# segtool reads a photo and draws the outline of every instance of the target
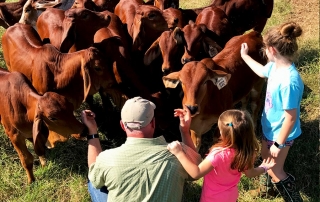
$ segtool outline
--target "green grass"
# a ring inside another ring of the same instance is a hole
[[[319,2],[312,0],[307,3],[303,1],[275,0],[275,5],[273,13],[266,26],[265,30],[289,20],[299,20],[304,31],[304,34],[299,41],[300,54],[296,62],[298,68],[305,84],[305,90],[302,102],[301,115],[301,119],[303,134],[295,142],[289,153],[285,166],[285,170],[297,177],[297,184],[301,189],[300,193],[302,194],[304,201],[316,202],[320,201],[319,194],[319,124],[319,73],[320,69],[319,40],[319,17],[318,12]],[[1,167],[0,178],[0,201],[10,202],[47,201],[69,201],[73,202],[86,201],[90,200],[86,185],[87,179],[87,143],[84,141],[79,141],[71,139],[65,143],[60,143],[54,149],[48,150],[46,154],[47,160],[47,165],[43,168],[35,155],[34,171],[37,181],[31,185],[27,185],[25,172],[21,165],[17,154],[1,128],[0,133],[0,163]],[[240,196],[238,202],[253,201],[259,201],[263,202],[272,201],[279,202],[283,200],[279,198],[272,200],[254,199],[248,194],[248,190],[257,187],[257,179],[250,179],[243,176],[239,185]],[[195,182],[187,182],[185,188],[183,198],[183,202],[194,202],[199,201],[202,183],[202,179]],[[195,8],[204,6],[211,2],[207,0],[197,1],[181,0],[180,3],[182,8]],[[3,58],[2,51],[0,51],[0,67],[6,67]],[[213,135],[209,133],[203,136],[203,141],[210,141]],[[104,149],[111,145],[105,135],[101,133],[108,144],[104,143]],[[118,142],[111,142],[113,146],[119,145],[123,139]],[[302,20],[298,17],[304,12]],[[2,35],[4,29],[0,29],[0,35]],[[30,152],[33,152],[32,148],[29,143]],[[103,132],[103,127],[99,130]]]

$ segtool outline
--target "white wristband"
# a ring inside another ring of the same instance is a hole
[[[264,173],[267,173],[268,168],[266,166],[260,165],[259,167],[263,168],[264,169]]]

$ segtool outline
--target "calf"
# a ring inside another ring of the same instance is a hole
[[[13,145],[19,156],[21,163],[27,174],[28,183],[34,182],[35,178],[33,172],[33,155],[28,151],[25,140],[27,139],[33,142],[34,149],[35,153],[39,156],[41,164],[45,165],[44,157],[45,151],[45,145],[49,136],[50,139],[49,131],[55,132],[67,138],[72,134],[81,133],[84,127],[73,115],[73,106],[65,97],[53,92],[47,92],[42,95],[38,95],[36,91],[26,77],[22,74],[18,72],[14,72],[10,73],[1,69],[0,74],[0,95],[1,99],[0,110],[0,119],[6,133]]]
[[[61,47],[62,41],[63,25],[63,21],[65,16],[63,10],[55,8],[47,8],[38,18],[36,25],[37,31],[40,37],[43,42],[48,42],[50,43],[62,52],[68,52],[70,47],[74,44],[70,43],[69,44],[65,43],[64,46],[67,48]]]
[[[214,40],[212,36],[212,31],[209,30],[205,24],[195,24],[194,22],[190,21],[188,25],[186,25],[183,29],[185,44],[185,50],[183,55],[181,59],[182,64],[184,64],[190,61],[199,60],[200,60],[206,57],[212,57],[222,50],[221,46],[215,41]]]
[[[118,84],[122,87],[121,90],[129,97],[136,95],[147,97],[149,93],[148,93],[146,88],[140,81],[140,79],[131,65],[131,60],[128,48],[129,44],[127,40],[127,33],[124,32],[122,24],[118,16],[108,11],[96,12],[81,8],[83,9],[71,9],[65,12],[65,16],[63,28],[63,45],[67,41],[74,43],[74,49],[71,49],[72,51],[86,48],[94,44],[106,57],[108,66],[113,72],[113,74]],[[107,27],[105,21],[106,16],[111,16],[110,24]],[[82,32],[87,26],[91,26],[91,30],[87,32]]]
[[[246,64],[242,59],[240,55],[240,48],[242,43],[247,43],[250,51],[248,54],[260,63],[265,64],[267,60],[259,53],[263,46],[262,37],[258,32],[251,32],[245,35],[233,37],[226,45],[224,49],[217,55],[213,59],[209,58],[204,59],[199,62],[190,62],[183,66],[182,70],[169,74],[163,78],[166,87],[176,87],[180,81],[184,94],[182,104],[190,109],[192,115],[191,130],[191,134],[194,143],[198,150],[201,145],[201,136],[210,130],[212,126],[216,123],[219,116],[225,110],[233,108],[234,104],[244,97],[248,95],[252,88],[259,84],[261,80]],[[259,97],[263,87],[259,87],[257,97]]]
[[[93,47],[73,53],[63,54],[50,44],[42,44],[41,40],[36,31],[29,25],[21,24],[17,23],[6,30],[2,38],[3,53],[5,61],[9,70],[22,72],[33,84],[39,94],[43,94],[48,91],[54,91],[66,97],[73,105],[76,110],[89,94],[92,95],[99,91],[100,88],[107,88],[113,85],[115,81],[109,72],[108,68],[105,68],[106,64],[101,54],[97,49]]]
[[[194,60],[200,60],[205,57],[213,57],[219,52],[232,35],[232,29],[225,14],[221,9],[214,7],[207,7],[201,12],[197,18],[196,23],[191,22],[182,29],[177,28],[171,32],[167,31],[162,33],[160,37],[149,47],[144,56],[144,64],[148,65],[153,61],[161,54],[163,59],[162,70],[165,73],[175,70],[180,70],[182,65],[178,64],[181,57],[181,63],[184,64],[187,62]],[[184,51],[180,52],[184,47]]]
[[[130,36],[131,36],[133,45],[132,46],[133,51],[141,51],[143,54],[155,40],[160,36],[162,32],[169,29],[168,24],[166,20],[163,15],[163,11],[154,6],[146,5],[141,1],[141,2],[137,0],[133,1],[127,0],[121,0],[117,5],[115,9],[115,14],[119,16],[120,20],[127,25],[127,29]]]
[[[202,10],[199,14],[196,19],[195,24],[199,25],[202,24],[206,25],[207,29],[211,31],[212,32],[210,36],[210,37],[222,47],[234,36],[237,35],[228,19],[228,18],[224,11],[214,6],[210,6]]]
[[[256,31],[261,33],[264,28],[268,18],[270,18],[272,13],[273,8],[274,0],[213,0],[211,6],[215,6],[221,8],[225,12],[229,19],[232,25],[236,29],[237,35],[242,34],[246,31],[252,29]]]
[[[146,52],[144,55],[144,64],[146,65],[150,65],[154,60],[160,56],[162,56],[162,63],[161,67],[163,74],[167,74],[173,71],[179,71],[182,67],[181,58],[184,52],[184,45],[185,43],[182,30],[178,27],[173,30],[165,31],[160,35],[160,36],[150,47]]]

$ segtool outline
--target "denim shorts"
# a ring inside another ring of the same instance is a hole
[[[262,141],[263,140],[267,142],[268,149],[270,149],[270,148],[274,143],[275,141],[268,140],[265,136],[264,134],[262,137]],[[294,142],[294,140],[289,140],[291,141],[286,141],[285,144],[287,146],[292,146]]]

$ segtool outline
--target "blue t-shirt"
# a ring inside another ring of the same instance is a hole
[[[301,103],[304,87],[303,82],[293,62],[290,68],[276,69],[274,62],[270,62],[265,65],[263,75],[268,78],[267,88],[265,102],[265,106],[263,111],[261,120],[262,128],[264,134],[268,140],[276,141],[279,134],[285,117],[284,112],[285,110],[296,109],[297,111],[297,119],[293,128],[290,134],[287,139],[287,142],[296,138],[301,134],[300,121],[300,101]]]

